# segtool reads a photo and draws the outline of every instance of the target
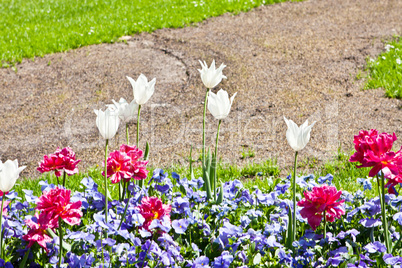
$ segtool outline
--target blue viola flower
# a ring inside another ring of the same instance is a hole
[[[145,221],[145,218],[139,213],[133,213],[131,216],[131,221],[133,224],[133,225],[137,227],[142,226]]]
[[[380,213],[381,211],[381,206],[379,198],[378,197],[376,198],[364,203],[360,208],[361,211],[365,212],[371,216],[374,216]]]
[[[372,188],[372,184],[370,180],[371,179],[363,178],[357,178],[357,182],[361,185],[363,186],[364,191],[369,190],[373,189]]]
[[[78,256],[71,252],[68,252],[66,255],[66,260],[64,260],[68,263],[68,267],[73,268],[87,268],[92,267],[92,265],[95,261],[94,254],[92,253],[88,255],[84,254],[80,256]]]
[[[282,184],[277,184],[275,188],[275,191],[279,192],[277,193],[280,194],[285,194],[288,189],[289,189],[291,185],[289,181],[288,183]]]
[[[400,212],[396,213],[393,217],[393,220],[397,221],[401,226],[402,224],[402,212]]]
[[[334,256],[329,258],[327,262],[327,266],[333,265],[331,266],[336,266],[336,267],[344,261],[344,259],[341,254],[338,254]]]
[[[202,256],[198,257],[198,258],[194,260],[193,265],[190,267],[195,268],[205,268],[210,267],[209,264],[209,258],[205,256]]]
[[[240,197],[235,200],[235,201],[237,204],[241,202],[241,203],[246,204],[248,203],[252,205],[254,204],[254,200],[252,195],[251,195],[249,190],[247,189],[243,189],[245,190],[242,190]]]
[[[346,232],[342,231],[335,237],[339,239],[343,239],[348,235],[350,235],[351,236],[353,241],[356,242],[356,236],[361,233],[355,229],[351,229]]]
[[[376,227],[382,225],[382,223],[380,219],[364,218],[359,221],[359,223],[368,228]]]
[[[189,225],[189,221],[188,223],[187,219],[181,219],[179,220],[173,220],[172,225],[173,228],[177,234],[184,234],[186,231]]]
[[[33,195],[33,191],[31,190],[26,190],[24,189],[22,190],[25,194],[25,198],[28,203],[36,203],[38,199],[39,198]]]
[[[240,221],[242,227],[244,228],[248,226],[251,221],[249,218],[250,217],[245,216],[241,216]]]
[[[391,254],[384,254],[383,259],[386,264],[394,266],[395,265],[401,265],[402,263],[402,257],[398,256],[395,256],[395,257]]]
[[[169,232],[171,228],[170,224],[170,220],[167,220],[167,218],[169,217],[165,216],[161,219],[163,220],[155,219],[153,220],[149,226],[149,230],[152,230],[158,228],[164,232]]]
[[[264,194],[258,189],[256,189],[256,191],[254,193],[259,204],[270,206],[270,205],[274,205],[278,195],[277,192],[272,192],[268,194]]]
[[[367,252],[371,253],[382,252],[386,252],[386,246],[380,242],[379,241],[375,241],[375,242],[370,243],[363,247]]]
[[[153,181],[160,183],[164,182],[168,175],[168,173],[163,171],[163,169],[158,168],[153,171],[153,174],[148,184],[149,184]]]
[[[232,257],[234,256],[230,255],[228,251],[224,251],[221,256],[215,258],[214,261],[214,268],[229,268],[230,264],[232,263],[234,258]]]
[[[278,253],[279,263],[282,264],[289,264],[287,265],[291,264],[292,260],[293,260],[290,254],[286,254],[286,252],[282,249],[280,249]]]
[[[147,237],[151,237],[152,234],[148,231],[143,228],[139,228],[139,232],[140,236],[144,238]]]
[[[178,197],[176,198],[175,198],[173,203],[172,206],[174,209],[174,213],[181,214],[183,214],[185,211],[185,209],[189,208],[189,202],[187,198]]]
[[[325,176],[319,177],[317,181],[318,181],[319,185],[320,184],[328,183],[326,184],[331,185],[333,180],[333,176],[332,174],[328,174]]]

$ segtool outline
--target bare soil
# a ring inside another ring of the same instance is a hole
[[[260,7],[240,15],[226,14],[182,29],[164,29],[127,38],[126,42],[90,46],[67,52],[48,55],[35,61],[25,60],[16,66],[16,70],[0,69],[0,157],[2,161],[17,158],[22,165],[29,165],[23,175],[36,177],[40,175],[36,168],[43,155],[53,153],[57,147],[71,146],[81,160],[80,167],[84,169],[102,163],[104,142],[96,129],[94,109],[104,108],[113,99],[124,97],[129,100],[133,98],[131,86],[125,76],[137,78],[141,72],[149,78],[157,77],[156,92],[141,111],[140,148],[149,140],[151,147],[151,165],[165,167],[175,164],[186,164],[191,145],[201,149],[202,110],[205,91],[197,70],[200,66],[198,60],[206,60],[209,65],[214,58],[218,65],[225,62],[224,74],[229,78],[218,85],[232,94],[238,92],[228,119],[223,122],[219,142],[221,158],[226,162],[243,164],[247,161],[261,161],[267,158],[277,158],[281,169],[292,164],[293,154],[285,139],[286,126],[282,116],[292,119],[299,124],[307,120],[317,122],[312,131],[311,141],[301,153],[300,161],[312,160],[318,163],[330,159],[340,145],[345,150],[352,149],[353,136],[361,129],[375,128],[402,136],[400,100],[385,98],[382,89],[363,91],[364,79],[355,79],[363,70],[368,57],[374,58],[384,50],[384,42],[402,33],[402,0],[381,1],[373,0],[310,0],[298,3],[285,3]],[[212,116],[208,115],[208,145],[213,146],[217,123]],[[116,149],[126,139],[123,125],[117,136],[111,143],[111,150]],[[256,153],[255,158],[241,159],[241,151],[250,149]],[[131,141],[135,141],[135,121],[130,127]]]

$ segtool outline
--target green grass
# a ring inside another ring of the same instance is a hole
[[[238,13],[258,6],[287,1],[285,0],[159,0],[50,0],[1,0],[0,5],[0,61],[5,68],[11,63],[19,62],[24,58],[30,58],[56,52],[64,51],[92,44],[115,42],[121,36],[144,32],[150,32],[157,29],[169,27],[183,27],[203,20],[212,16],[217,16],[229,12]]]
[[[396,37],[394,40],[386,45],[386,51],[381,54],[376,60],[372,59],[367,59],[367,64],[368,78],[364,89],[384,88],[386,97],[395,98],[402,98],[402,40],[400,37]]]
[[[220,164],[218,171],[218,179],[222,182],[237,179],[241,180],[246,188],[253,190],[256,186],[263,191],[269,191],[272,187],[274,181],[282,181],[285,176],[280,176],[281,171],[274,160],[268,160],[260,162],[251,162],[241,167],[229,164]],[[366,178],[369,168],[357,168],[355,164],[348,161],[350,154],[346,154],[342,151],[338,151],[334,158],[321,166],[316,166],[313,173],[316,178],[330,174],[334,176],[333,182],[338,189],[347,191],[353,193],[359,190],[363,191],[363,187],[357,183],[356,178]],[[80,191],[84,189],[80,182],[84,177],[89,176],[99,185],[100,189],[103,189],[103,183],[104,179],[99,168],[90,168],[87,172],[78,174],[70,177],[67,181],[67,187],[73,191]],[[18,180],[14,188],[22,198],[24,196],[22,189],[33,190],[36,197],[41,195],[39,181],[46,179],[50,182],[55,183],[57,182],[54,175],[47,174],[38,179],[31,179],[25,178]],[[188,166],[173,166],[163,170],[169,173],[174,171],[182,177],[190,177]],[[373,179],[373,189],[366,192],[366,196],[371,198],[377,196],[377,185]],[[111,196],[116,199],[118,198],[118,189],[116,185],[110,185]],[[195,177],[200,177],[202,173],[201,167],[194,167],[194,173]],[[148,178],[152,176],[153,167],[151,169]],[[304,175],[302,170],[300,175]]]

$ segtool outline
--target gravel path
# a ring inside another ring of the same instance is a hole
[[[81,160],[81,168],[101,164],[104,141],[98,134],[93,111],[121,97],[132,100],[132,89],[125,75],[136,79],[141,72],[149,78],[157,77],[156,92],[142,110],[141,148],[147,139],[151,145],[151,165],[163,167],[185,163],[191,145],[201,148],[201,127],[204,90],[197,70],[200,66],[198,60],[225,62],[224,74],[229,78],[219,85],[231,94],[238,92],[228,119],[222,125],[220,139],[220,154],[225,162],[242,164],[246,161],[259,161],[271,157],[276,157],[281,168],[287,167],[294,155],[286,142],[283,115],[299,124],[307,120],[317,122],[313,129],[311,141],[301,154],[300,159],[314,159],[319,163],[331,157],[340,144],[345,151],[351,149],[353,137],[360,129],[373,128],[402,135],[400,101],[384,98],[382,90],[361,91],[364,81],[354,79],[364,68],[366,57],[375,57],[384,50],[384,42],[397,34],[402,35],[402,1],[346,0],[311,0],[298,3],[285,3],[262,7],[237,15],[227,14],[187,28],[159,30],[151,34],[136,35],[121,43],[96,45],[62,53],[58,53],[18,64],[16,73],[11,69],[0,69],[0,160],[15,159],[28,167],[23,175],[36,177],[40,174],[34,169],[44,154],[52,153],[58,147],[71,146]],[[208,144],[213,144],[217,121],[208,116]],[[240,160],[242,147],[253,149],[257,155],[254,159]],[[110,143],[114,150],[126,139],[122,126],[117,138]],[[133,123],[131,140],[135,141],[135,123]]]

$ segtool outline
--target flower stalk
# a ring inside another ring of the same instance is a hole
[[[324,228],[324,241],[326,238],[326,227],[327,223],[326,216],[326,212],[325,209],[323,214]]]
[[[62,255],[62,248],[63,250],[62,246],[63,236],[62,223],[61,218],[58,219],[59,223],[59,267],[61,267]]]
[[[66,174],[67,175],[65,171],[63,173],[63,184],[62,184],[65,189]]]
[[[2,226],[3,212],[4,200],[6,197],[5,198],[5,193],[3,193],[1,204],[0,217],[0,258],[3,258],[3,230]]]
[[[217,155],[218,151],[218,144],[219,134],[221,122],[223,120],[219,120],[218,126],[216,140],[215,153],[214,162],[215,160],[214,166],[215,170],[214,175],[214,183],[213,188],[214,186],[214,200],[216,200],[217,196],[217,190],[216,192],[217,184],[217,174],[216,170],[217,170],[218,159]]]
[[[104,174],[105,192],[105,222],[108,223],[108,188],[107,171],[107,161],[108,145],[109,141],[110,140],[106,139],[105,150]]]
[[[388,254],[391,253],[392,249],[391,247],[388,229],[388,225],[386,215],[385,208],[386,210],[385,195],[384,178],[384,174],[385,173],[381,172],[381,194],[380,198],[382,206],[381,205],[382,213],[382,220],[384,232],[385,242],[387,248],[387,252]]]
[[[136,144],[138,148],[139,146],[139,137],[140,121],[140,115],[141,105],[139,105],[138,108],[137,123],[137,131]]]
[[[126,140],[128,146],[129,144],[129,127],[127,122],[126,124]]]
[[[121,220],[119,225],[117,229],[117,231],[119,231],[122,225],[122,224],[124,221],[127,211],[130,200],[130,193],[131,192],[127,191],[127,195],[128,197],[124,212]]]
[[[207,89],[207,91],[205,97],[204,105],[203,118],[203,125],[202,142],[202,160],[204,167],[205,165],[206,156],[205,151],[205,128],[206,114],[208,98],[209,93],[210,89]]]
[[[297,161],[298,151],[295,152],[294,171],[292,181],[293,199],[293,214],[292,221],[293,219],[292,233],[292,237],[291,242],[295,241],[296,239],[297,228],[296,217],[296,177]]]

